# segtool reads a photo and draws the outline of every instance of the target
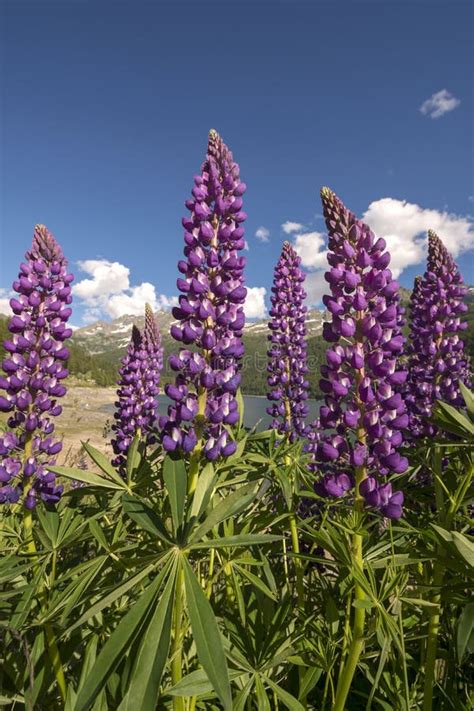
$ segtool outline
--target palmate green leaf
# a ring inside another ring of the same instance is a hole
[[[471,539],[457,531],[449,531],[435,524],[431,524],[441,544],[444,548],[448,549],[450,553],[457,553],[470,567],[474,567],[474,544]]]
[[[53,547],[57,545],[57,541],[60,522],[60,516],[56,510],[49,511],[38,506],[37,514],[43,530],[47,536]]]
[[[237,695],[234,699],[233,704],[233,711],[245,711],[248,697],[252,688],[254,683],[254,679],[253,675],[245,684],[241,691]]]
[[[127,694],[119,707],[119,711],[137,711],[137,709],[155,711],[161,679],[167,660],[170,646],[172,615],[174,602],[173,595],[176,579],[176,565],[169,577],[163,592],[144,634],[134,665]]]
[[[194,518],[198,519],[207,506],[211,496],[216,474],[212,463],[210,461],[202,470],[199,475],[188,519]]]
[[[243,426],[244,421],[244,417],[245,407],[244,398],[240,387],[239,387],[236,394],[236,398],[238,409],[239,416],[238,425],[238,429],[241,430]]]
[[[135,470],[139,467],[141,459],[139,448],[140,443],[141,439],[138,434],[136,434],[130,446],[127,456],[126,467],[126,471],[127,481],[129,484],[132,480],[132,477]]]
[[[98,467],[112,480],[122,487],[128,489],[128,485],[123,480],[111,463],[108,457],[87,442],[82,442],[83,447]]]
[[[182,523],[187,490],[187,474],[185,464],[182,459],[176,460],[167,455],[163,463],[163,477],[170,503],[175,536]]]
[[[43,624],[57,615],[59,611],[63,610],[60,621],[60,626],[64,625],[70,612],[77,604],[86,590],[93,582],[107,561],[108,557],[103,555],[89,561],[81,567],[83,568],[79,574],[74,577],[66,588],[52,599],[47,609],[44,609],[38,623]]]
[[[34,607],[37,591],[42,582],[44,573],[46,568],[46,563],[33,570],[33,578],[29,580],[27,585],[10,618],[9,625],[12,629],[21,629]]]
[[[235,566],[242,575],[248,579],[254,586],[263,592],[266,596],[275,601],[277,600],[277,596],[273,593],[261,579],[243,567],[237,565]]]
[[[457,653],[459,661],[461,664],[466,653],[471,654],[474,652],[474,601],[465,606],[459,618],[457,628]]]
[[[256,487],[254,483],[250,483],[241,487],[227,496],[219,502],[202,524],[195,529],[189,542],[191,544],[200,540],[215,526],[224,520],[239,513],[245,509],[249,503],[255,499]]]
[[[93,569],[79,581],[75,581],[68,586],[69,597],[65,599],[64,609],[60,619],[60,625],[64,626],[69,615],[73,609],[78,603],[87,589],[97,577],[107,560],[107,556],[102,556],[102,557],[95,559],[95,565]]]
[[[207,675],[203,669],[199,669],[187,675],[175,685],[165,690],[164,695],[189,697],[194,696],[200,696],[214,692],[214,688]],[[247,676],[245,672],[234,670],[229,672],[229,678],[232,680]]]
[[[0,706],[11,706],[11,708],[14,708],[13,704],[17,703],[22,704],[26,703],[24,697],[20,694],[15,694],[12,696],[7,696],[0,693]]]
[[[450,405],[444,402],[438,401],[433,410],[433,420],[444,429],[452,433],[465,438],[469,438],[474,436],[474,423],[465,415],[461,411]]]
[[[227,663],[216,619],[213,610],[200,585],[187,559],[182,557],[185,590],[187,607],[198,658],[222,703],[226,711],[232,711],[232,701]]]
[[[240,535],[229,536],[216,539],[209,539],[199,543],[192,544],[188,547],[192,549],[227,547],[233,548],[241,546],[248,547],[248,546],[268,544],[274,542],[282,540],[282,536],[266,534],[244,534]]]
[[[48,469],[54,473],[72,480],[76,480],[87,484],[90,486],[107,489],[118,490],[129,490],[124,481],[120,484],[107,478],[91,472],[64,466],[49,466]]]
[[[87,609],[74,624],[67,629],[62,636],[67,636],[75,629],[81,626],[91,618],[99,613],[104,609],[113,604],[116,600],[125,595],[145,578],[151,574],[156,567],[158,563],[153,563],[129,578],[125,580],[122,584],[117,586],[109,593],[89,607]],[[170,555],[168,552],[160,561],[165,562]]]
[[[438,608],[440,606],[437,604],[422,598],[418,598],[400,597],[399,600],[413,606],[420,607]]]
[[[91,704],[103,688],[107,681],[140,633],[144,623],[158,595],[164,579],[169,572],[170,564],[169,562],[122,619],[119,624],[112,633],[103,647],[92,670],[87,677],[77,699],[74,711],[88,711]]]
[[[241,622],[245,627],[246,621],[246,608],[243,596],[242,589],[240,582],[236,574],[235,568],[232,564],[231,568],[231,572],[234,589]]]
[[[470,414],[474,416],[474,392],[468,389],[463,382],[459,379],[458,384],[467,409]]]
[[[265,677],[265,681],[290,711],[305,711],[305,707],[293,696],[277,684],[270,679],[269,677]]]
[[[74,711],[75,705],[77,698],[77,694],[83,686],[85,681],[92,670],[96,662],[97,655],[98,639],[98,635],[93,635],[90,639],[86,647],[84,655],[84,659],[82,667],[77,691],[71,699],[70,711]],[[92,709],[102,708],[102,704],[106,704],[107,699],[106,694],[106,690],[103,688],[95,700],[93,708]]]
[[[322,668],[316,667],[309,667],[305,673],[303,678],[300,683],[299,691],[299,695],[301,699],[305,699],[306,697],[315,686],[318,682],[323,672]]]
[[[258,707],[259,711],[272,711],[269,699],[262,681],[261,677],[257,674],[255,677],[255,688],[257,700]]]
[[[173,541],[157,513],[152,509],[139,500],[128,494],[122,496],[122,505],[124,512],[142,528],[147,531],[152,535],[160,539],[167,544],[172,545]]]
[[[457,531],[452,531],[452,537],[454,545],[459,553],[464,559],[470,567],[474,567],[474,543],[466,536]]]

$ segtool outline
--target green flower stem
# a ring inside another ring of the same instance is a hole
[[[196,434],[198,442],[190,457],[188,481],[188,495],[192,495],[195,491],[199,475],[202,449],[202,434],[205,422],[205,412],[207,400],[207,393],[204,388],[200,388],[198,394],[198,412],[196,416]]]
[[[226,592],[228,600],[231,606],[234,606],[236,601],[234,589],[233,584],[232,567],[230,562],[226,562],[223,567],[224,575],[225,573],[226,588]]]
[[[341,675],[343,669],[349,643],[349,637],[351,621],[352,597],[352,590],[350,590],[347,597],[344,628],[339,670],[339,676]]]
[[[45,633],[46,648],[54,671],[62,701],[66,701],[67,687],[61,659],[53,627],[50,623],[45,623],[44,627]],[[27,551],[33,557],[37,557],[37,551],[33,535],[33,516],[31,510],[24,509],[23,518],[23,536]],[[38,595],[40,606],[43,611],[47,606],[47,594],[43,583],[39,586]],[[24,452],[24,463],[31,456],[32,450],[32,435],[28,434],[26,438]],[[51,586],[54,582],[56,563],[56,554],[54,551]],[[26,486],[24,494],[26,495],[30,487]]]
[[[333,711],[344,711],[346,702],[358,662],[364,646],[365,638],[365,621],[366,611],[363,605],[367,597],[361,585],[356,581],[354,587],[354,598],[361,606],[355,607],[352,631],[352,639],[348,651],[346,661],[338,679],[336,694]],[[363,552],[363,537],[357,533],[352,534],[352,550],[354,565],[362,574],[364,565]],[[359,490],[360,484],[367,477],[366,467],[356,467],[355,471],[356,479],[356,494],[354,508],[359,520],[363,508],[363,500]]]
[[[48,653],[54,672],[58,686],[62,701],[65,702],[67,691],[67,686],[60,655],[53,627],[50,623],[45,623],[44,627],[45,633],[46,646]],[[27,545],[26,546],[28,553],[36,556],[37,550],[34,541],[32,529],[33,529],[33,520],[31,511],[25,510],[24,514],[23,525],[24,538]],[[43,583],[39,588],[38,595],[41,609],[45,609],[47,604],[47,598]]]
[[[435,672],[441,614],[441,589],[444,577],[444,568],[439,562],[439,556],[438,556],[433,568],[433,587],[435,592],[431,599],[434,606],[430,608],[426,650],[423,703],[423,711],[431,711],[433,700],[433,691],[435,683]],[[442,526],[444,519],[445,507],[440,479],[442,466],[442,455],[440,447],[435,447],[433,462],[433,469],[435,496],[439,521]],[[437,553],[441,553],[439,547]]]
[[[188,495],[192,495],[195,491],[198,479],[199,474],[200,462],[200,448],[197,447],[191,456],[189,468],[188,489]]]
[[[184,574],[183,567],[180,566],[177,576],[175,594],[175,603],[174,607],[172,657],[171,667],[172,685],[177,684],[182,678],[182,633],[183,611],[184,585]],[[185,701],[184,697],[173,697],[173,711],[185,711]]]
[[[296,587],[299,608],[303,608],[305,604],[302,559],[295,557]],[[296,520],[296,516],[294,512],[292,512],[289,520],[293,551],[296,557],[300,552],[297,524]]]

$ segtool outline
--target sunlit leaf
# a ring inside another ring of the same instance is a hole
[[[232,711],[232,701],[228,670],[225,656],[216,619],[213,610],[200,585],[187,559],[183,556],[182,560],[187,607],[198,657],[224,707],[225,711]]]

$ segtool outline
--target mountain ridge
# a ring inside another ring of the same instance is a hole
[[[86,349],[90,355],[100,355],[113,350],[126,348],[130,338],[131,331],[133,324],[142,329],[144,322],[144,316],[124,315],[110,321],[99,320],[88,325],[75,329],[72,339],[74,343]],[[321,335],[323,323],[326,317],[327,311],[312,309],[307,314],[307,326],[308,338]],[[246,322],[243,334],[247,337],[266,337],[268,330],[268,319],[259,319]],[[170,311],[156,311],[155,314],[162,337],[164,341],[171,337],[169,333],[171,325],[176,322]]]

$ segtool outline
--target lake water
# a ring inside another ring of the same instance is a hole
[[[244,398],[244,425],[252,429],[258,422],[257,430],[265,430],[270,424],[271,420],[270,416],[266,413],[266,409],[270,404],[266,397],[246,395]],[[307,421],[310,422],[315,419],[318,413],[321,401],[316,400],[309,400],[308,404],[310,412]],[[158,397],[160,414],[165,414],[171,401],[166,395],[159,395]],[[106,412],[113,412],[113,406],[106,406]]]

